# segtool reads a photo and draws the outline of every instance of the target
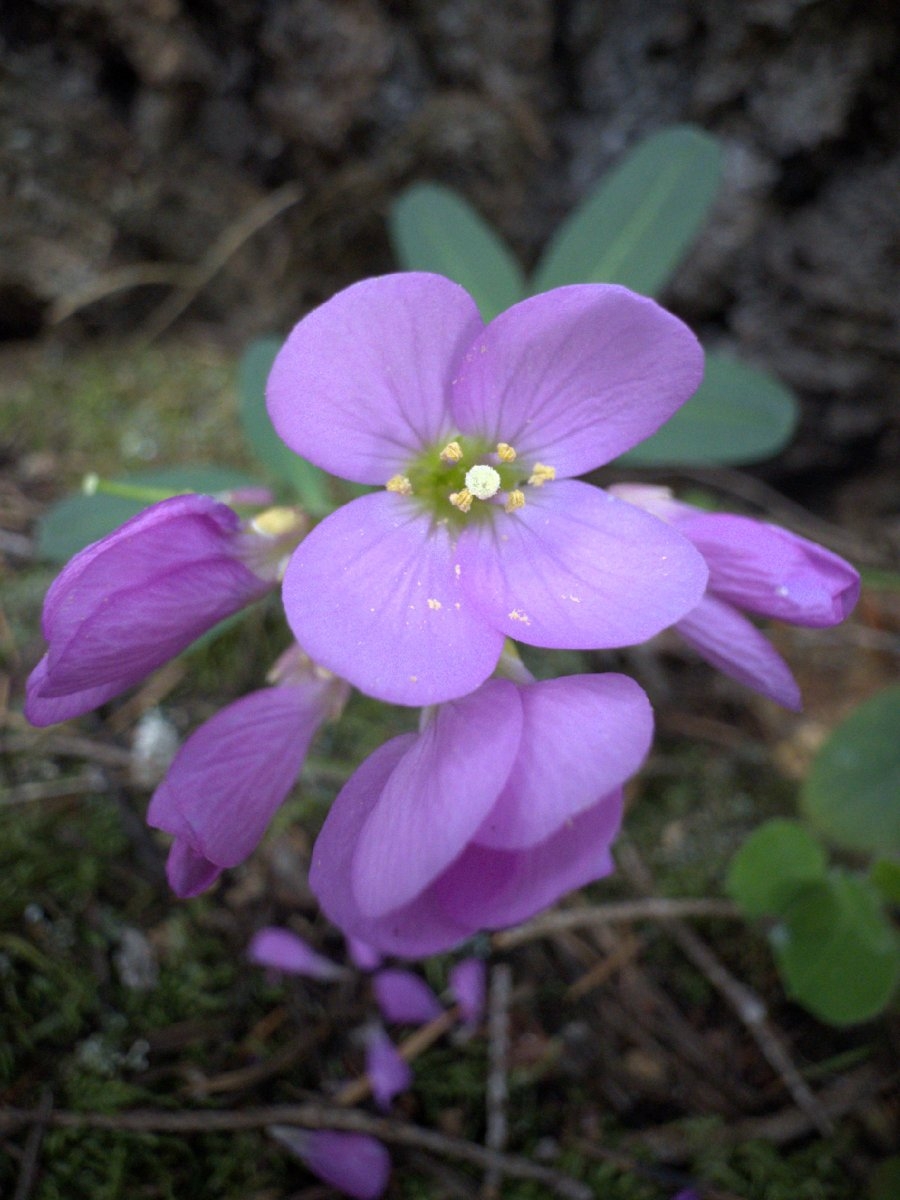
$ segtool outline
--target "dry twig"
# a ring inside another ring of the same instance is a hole
[[[505,963],[497,963],[491,973],[488,1018],[489,1058],[485,1093],[486,1099],[486,1147],[493,1152],[500,1152],[505,1148],[508,1130],[507,1118],[509,1047],[509,1009],[512,986],[511,968]],[[490,1200],[498,1194],[502,1173],[495,1167],[489,1167],[485,1174],[481,1192],[483,1200]]]

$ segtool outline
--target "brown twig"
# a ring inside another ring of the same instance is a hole
[[[38,1174],[40,1150],[46,1126],[46,1120],[52,1110],[53,1104],[52,1094],[48,1088],[43,1091],[37,1110],[37,1118],[29,1130],[24,1149],[21,1166],[12,1200],[27,1200],[33,1189]]]
[[[689,917],[717,917],[738,920],[741,915],[737,907],[729,901],[710,899],[672,899],[648,897],[640,900],[617,902],[551,912],[531,922],[493,936],[492,943],[495,949],[506,950],[526,942],[568,931],[602,924],[643,920],[670,922]]]
[[[296,1105],[278,1105],[240,1110],[167,1112],[151,1110],[136,1110],[111,1114],[57,1110],[45,1115],[39,1110],[8,1109],[0,1112],[0,1132],[10,1132],[39,1123],[56,1128],[88,1128],[107,1131],[187,1134],[259,1129],[274,1125],[283,1125],[363,1133],[392,1144],[422,1149],[485,1169],[495,1166],[505,1177],[530,1180],[543,1184],[567,1200],[592,1200],[593,1190],[571,1177],[514,1154],[495,1152],[477,1144],[410,1124],[341,1107],[310,1102]]]

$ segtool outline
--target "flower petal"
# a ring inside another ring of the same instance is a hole
[[[383,1144],[368,1135],[321,1130],[306,1131],[292,1126],[272,1125],[268,1130],[275,1140],[302,1160],[310,1170],[325,1182],[357,1200],[379,1200],[387,1187],[391,1166],[389,1154]]]
[[[354,896],[350,880],[353,858],[368,816],[378,802],[383,788],[397,765],[416,741],[416,734],[398,736],[379,748],[360,765],[334,802],[313,848],[309,880],[324,912],[344,934],[360,939],[383,953],[414,959],[452,948],[474,933],[477,927],[462,926],[440,910],[431,898],[415,899],[403,909],[378,919],[363,915]]]
[[[296,779],[312,737],[327,714],[328,681],[311,680],[301,684],[270,688],[248,694],[217,713],[194,732],[178,753],[168,773],[152,797],[147,816],[148,823],[187,841],[195,851],[222,868],[236,866],[255,849],[270,821]]]
[[[519,751],[505,788],[476,835],[478,844],[506,850],[522,850],[543,842],[606,795],[619,788],[639,768],[649,748],[653,731],[653,715],[647,696],[633,680],[620,674],[563,677],[520,688],[524,721]]]
[[[698,547],[710,567],[709,590],[721,599],[754,613],[809,627],[827,627],[841,622],[853,608],[859,595],[859,575],[849,563],[823,547],[785,529],[749,518],[730,514],[700,514],[678,520],[676,527]]]
[[[182,899],[195,896],[205,891],[215,883],[221,873],[221,868],[196,852],[186,840],[176,837],[171,847],[167,860],[166,871],[169,884],[175,894]]]
[[[437,997],[423,978],[409,971],[397,968],[389,968],[379,971],[373,978],[372,983],[377,1003],[385,1020],[393,1023],[424,1024],[441,1015],[443,1009]]]
[[[452,406],[461,432],[478,434],[513,445],[521,459],[553,465],[559,478],[582,474],[615,458],[656,431],[697,390],[703,374],[703,351],[688,327],[653,301],[619,286],[599,284],[564,287],[526,299],[497,316],[470,346],[453,386]]]
[[[383,1029],[375,1025],[369,1032],[366,1045],[366,1071],[372,1087],[372,1093],[378,1107],[384,1111],[389,1109],[395,1096],[411,1087],[413,1080],[413,1072],[408,1062],[402,1057],[397,1048]]]
[[[732,678],[793,711],[801,711],[802,703],[799,688],[788,666],[763,634],[748,620],[728,604],[712,596],[707,596],[698,607],[675,625],[679,634],[707,661]]]
[[[285,575],[283,596],[286,613],[297,640],[310,657],[372,696],[394,703],[424,706],[471,692],[490,675],[503,647],[503,635],[489,627],[460,585],[453,548],[446,526],[435,526],[405,498],[385,492],[359,498],[330,515],[306,537],[294,553]]]
[[[617,791],[603,798],[590,809],[576,817],[546,841],[526,850],[502,851],[473,843],[430,890],[439,907],[461,924],[484,929],[504,928],[530,918],[568,892],[609,874],[613,868],[610,847],[618,831],[622,812],[622,794]]]
[[[518,751],[522,727],[522,707],[517,687],[506,680],[492,680],[465,699],[444,704],[394,769],[360,832],[352,869],[352,887],[361,912],[376,918],[402,907],[424,890],[462,851],[482,823],[504,787]]]
[[[252,962],[271,969],[322,981],[333,981],[346,977],[348,973],[346,969],[316,951],[303,939],[288,929],[276,927],[267,927],[258,931],[253,937],[247,949],[247,957]]]
[[[449,988],[466,1024],[472,1026],[478,1024],[483,1016],[486,1000],[486,964],[481,958],[470,957],[457,962],[449,972]]]
[[[40,727],[51,725],[82,715],[104,704],[123,690],[118,680],[95,687],[87,687],[60,697],[48,697],[43,694],[47,679],[47,656],[45,655],[30,674],[26,687],[26,697],[23,709],[25,717],[32,725]]]
[[[577,649],[622,646],[646,641],[696,606],[703,594],[708,572],[703,559],[687,539],[654,517],[587,484],[561,480],[530,491],[525,506],[510,514],[498,513],[495,520],[469,526],[459,538],[460,581],[469,598],[480,608],[486,622],[515,640],[537,646]]]
[[[293,451],[334,474],[363,483],[384,484],[426,445],[447,439],[454,431],[448,405],[450,384],[462,355],[482,327],[476,304],[464,289],[442,276],[419,273],[401,273],[362,281],[344,290],[308,315],[293,330],[276,359],[267,386],[268,410],[277,433]]]

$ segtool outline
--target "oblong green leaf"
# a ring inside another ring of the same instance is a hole
[[[763,824],[750,835],[732,859],[726,880],[726,890],[750,917],[780,913],[802,886],[825,878],[827,866],[826,854],[820,843],[799,823],[785,819],[773,819]]]
[[[531,283],[534,293],[571,283],[604,282],[621,284],[647,295],[656,296],[668,281],[704,221],[717,192],[721,175],[722,152],[718,140],[695,126],[684,125],[667,128],[641,141],[614,170],[604,177],[595,191],[564,221],[548,245]]]
[[[707,353],[704,379],[695,395],[655,434],[620,458],[620,462],[638,466],[702,466],[751,463],[774,456],[791,440],[798,420],[798,403],[792,392],[770,375],[723,354]]]
[[[524,273],[513,254],[486,222],[463,198],[448,188],[432,183],[418,183],[407,189],[392,204],[388,218],[389,233],[396,258],[404,269],[438,273],[453,280],[465,288],[474,298],[485,322],[526,296]]]
[[[327,474],[290,450],[278,436],[270,420],[266,406],[265,386],[275,358],[284,340],[267,336],[251,342],[241,356],[238,366],[238,415],[246,438],[259,459],[275,477],[290,485],[305,509],[314,516],[324,516],[336,506],[330,499]]]
[[[839,1026],[868,1020],[880,1013],[890,1001],[900,973],[900,946],[872,887],[865,880],[836,869],[823,881],[807,885],[792,900],[783,914],[783,921],[770,934],[776,960],[789,993],[822,1020]]]
[[[884,690],[858,707],[833,732],[818,753],[801,790],[801,806],[811,822],[827,837],[847,849],[882,855],[900,853],[900,689],[899,685]]]
[[[37,552],[41,558],[54,562],[64,563],[82,548],[103,537],[148,506],[148,502],[98,492],[93,494],[76,494],[65,498],[52,506],[38,523]],[[113,482],[153,489],[163,489],[175,494],[191,492],[214,494],[240,488],[259,486],[259,481],[242,472],[215,466],[165,468],[134,473]]]

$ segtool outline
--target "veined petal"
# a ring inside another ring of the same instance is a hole
[[[522,729],[522,707],[517,686],[505,680],[491,680],[472,695],[443,705],[391,773],[360,832],[350,876],[357,904],[366,916],[381,917],[413,900],[459,855],[480,826],[505,786],[519,746]]]
[[[26,697],[23,709],[25,717],[32,725],[40,727],[51,725],[82,715],[100,706],[117,695],[123,690],[118,680],[95,687],[87,687],[61,697],[48,697],[43,694],[47,679],[47,656],[45,655],[30,674],[26,687]]]
[[[703,595],[708,572],[704,560],[687,539],[656,518],[585,483],[560,480],[529,492],[525,507],[464,530],[458,545],[461,583],[472,602],[480,609],[486,622],[514,640],[537,646],[577,649],[622,646],[644,642],[694,608]]]
[[[520,688],[524,719],[520,748],[505,788],[474,838],[481,845],[508,850],[523,850],[544,841],[621,785],[638,770],[650,746],[653,729],[652,709],[642,689],[631,679],[621,674],[569,676]]]
[[[311,679],[302,684],[270,688],[251,693],[224,708],[197,729],[179,751],[167,775],[154,794],[147,813],[148,824],[171,832],[191,845],[195,852],[223,868],[236,866],[254,850],[297,777],[311,739],[327,713],[328,683]]]
[[[449,406],[450,384],[463,353],[482,327],[476,304],[462,287],[441,276],[419,273],[401,273],[363,281],[345,289],[304,318],[294,329],[276,358],[267,386],[268,410],[277,433],[292,450],[332,473],[361,483],[384,484],[426,445],[436,443],[454,432]]]
[[[681,636],[707,661],[732,678],[793,711],[801,711],[802,703],[798,686],[787,665],[764,635],[748,620],[730,605],[712,596],[707,596],[692,612],[678,622],[676,627]]]
[[[785,529],[739,515],[710,513],[695,515],[678,520],[677,526],[697,547],[706,559],[710,569],[709,590],[721,599],[754,613],[809,627],[827,627],[841,622],[853,608],[859,595],[859,575],[849,563],[825,548]]]
[[[576,817],[546,841],[525,850],[503,851],[473,843],[430,890],[441,908],[461,924],[484,929],[504,928],[530,918],[568,892],[609,874],[613,868],[610,847],[618,831],[622,813],[622,794],[617,791],[603,798],[590,809]]]
[[[489,626],[461,586],[453,545],[445,525],[432,526],[430,518],[418,512],[410,500],[384,492],[358,498],[329,516],[307,536],[294,553],[285,575],[283,595],[287,617],[298,642],[310,657],[372,696],[394,703],[424,706],[469,693],[490,675],[502,650],[503,635]]]
[[[324,912],[344,934],[360,939],[383,953],[409,958],[417,958],[451,948],[475,932],[478,926],[462,926],[441,910],[430,896],[414,899],[403,909],[381,918],[372,918],[361,913],[351,885],[352,864],[363,828],[393,770],[416,741],[416,735],[406,733],[382,745],[360,765],[334,802],[313,848],[309,880]]]
[[[597,284],[563,287],[527,299],[500,314],[473,340],[454,382],[452,406],[461,431],[512,444],[521,459],[553,465],[559,478],[581,474],[613,459],[655,432],[697,390],[703,374],[703,350],[686,325],[653,301],[619,286]]]

